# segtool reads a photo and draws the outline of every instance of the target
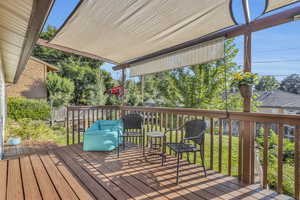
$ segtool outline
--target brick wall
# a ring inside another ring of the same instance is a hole
[[[43,99],[47,98],[47,90],[45,86],[45,82],[47,73],[47,66],[43,63],[37,61],[31,58],[30,58],[25,68],[16,84],[7,85],[6,88],[6,93],[8,97],[22,97]]]

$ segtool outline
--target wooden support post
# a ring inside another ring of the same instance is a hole
[[[143,74],[141,77],[141,99],[142,97],[141,102],[144,107],[144,80],[145,78]]]
[[[125,70],[127,69],[122,69],[122,79],[121,77],[122,81],[122,90],[123,88],[122,93],[123,91],[122,97],[122,101],[121,103],[122,107],[125,106],[125,97],[126,93],[125,88],[126,76],[126,72]],[[122,108],[121,113],[122,118],[124,115],[125,117],[125,112]]]
[[[242,132],[242,168],[243,166],[242,173],[242,181],[247,184],[251,184],[254,179],[252,177],[254,176],[254,172],[251,168],[252,164],[252,159],[254,159],[254,156],[251,150],[252,144],[251,146],[252,141],[251,140],[253,139],[252,134],[254,134],[254,131],[251,125],[254,122],[248,121],[244,121],[244,124]],[[244,35],[244,72],[251,72],[251,32],[249,32]],[[251,110],[251,98],[244,98],[244,102],[243,111],[246,112],[250,112]]]

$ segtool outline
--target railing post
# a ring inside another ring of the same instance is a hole
[[[241,181],[247,184],[252,184],[254,174],[254,170],[251,169],[254,157],[255,157],[253,152],[251,148],[253,148],[251,139],[255,138],[251,135],[255,133],[254,132],[252,124],[254,122],[248,121],[250,120],[245,120],[244,122],[243,120],[242,141],[242,174]],[[244,35],[244,71],[247,72],[251,72],[251,41],[252,35],[251,37],[251,32],[249,32]],[[244,100],[244,104],[243,111],[246,112],[250,112],[251,110],[251,97],[245,97]]]
[[[121,107],[122,105],[121,112],[121,117],[125,116],[125,109],[124,111],[123,107],[125,104],[125,94],[126,96],[125,87],[126,75],[125,71],[126,73],[125,69],[122,69],[122,79],[121,77],[122,81],[122,98]]]

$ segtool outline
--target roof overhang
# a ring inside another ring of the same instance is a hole
[[[53,4],[54,0],[21,0],[23,1],[15,0],[11,0],[9,1],[0,1],[0,50],[2,63],[5,77],[5,81],[8,83],[16,82],[24,69],[27,62],[31,53],[33,47],[37,40],[42,29],[44,23],[50,11]]]
[[[59,68],[51,64],[41,60],[35,57],[31,56],[30,59],[40,63],[46,66],[47,68],[47,70],[56,72],[59,71]]]

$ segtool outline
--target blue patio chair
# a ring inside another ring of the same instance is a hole
[[[84,135],[83,150],[86,151],[111,151],[117,148],[122,141],[121,139],[120,141],[120,135],[122,135],[123,131],[123,121],[121,120],[99,120],[94,123],[85,131]]]

